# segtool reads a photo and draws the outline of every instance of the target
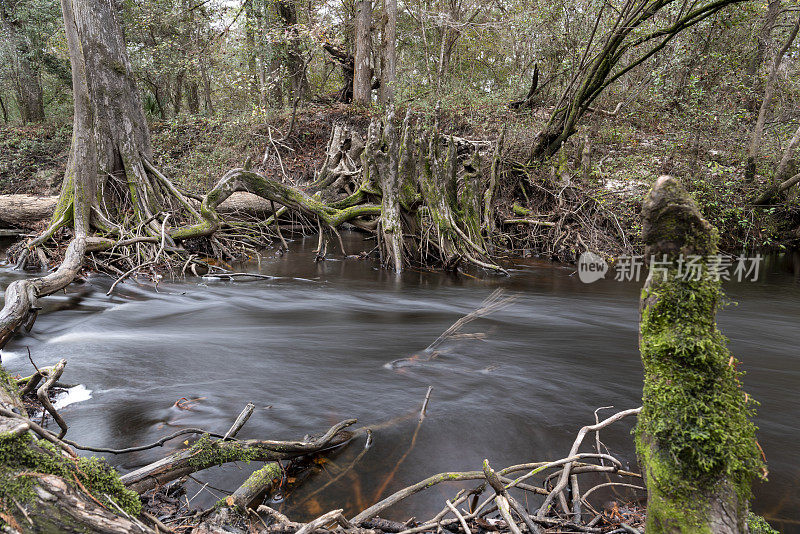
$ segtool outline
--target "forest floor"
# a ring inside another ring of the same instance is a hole
[[[761,208],[752,205],[752,200],[768,181],[771,163],[780,159],[780,147],[766,147],[762,165],[766,172],[750,184],[743,180],[747,128],[732,128],[730,123],[688,121],[680,109],[659,115],[663,120],[652,121],[654,111],[634,107],[615,117],[594,116],[551,162],[534,167],[523,165],[536,132],[543,126],[545,111],[519,114],[502,107],[465,105],[441,111],[442,131],[474,140],[497,140],[504,125],[507,129],[503,158],[509,179],[501,180],[495,206],[501,219],[520,217],[520,207],[527,212],[545,216],[554,203],[537,201],[536,189],[558,192],[566,185],[576,193],[576,198],[594,202],[613,219],[623,235],[616,238],[637,251],[640,231],[638,209],[654,178],[666,173],[679,177],[698,202],[705,216],[720,230],[722,251],[738,254],[745,249],[782,250],[800,245],[800,204],[796,195],[781,205]],[[270,177],[300,185],[310,182],[323,160],[332,124],[343,121],[367,128],[371,113],[348,106],[308,106],[299,111],[292,135],[282,144],[289,123],[290,111],[265,117],[247,113],[213,117],[184,115],[165,121],[155,120],[150,123],[156,165],[185,189],[202,195],[229,169],[241,165],[249,158],[260,163],[266,149],[281,155],[263,170]],[[0,125],[0,194],[57,195],[69,151],[71,128],[68,118],[38,125]],[[574,260],[574,255],[562,245],[559,250],[542,235],[523,238],[528,229],[520,227],[508,235],[521,238],[509,247],[512,254],[522,256],[545,254],[555,259]],[[591,143],[591,171],[580,169],[581,142],[585,130]],[[519,169],[528,175],[527,186],[520,186]],[[420,115],[433,115],[433,109],[414,110]],[[603,251],[614,255],[631,251],[620,249]]]

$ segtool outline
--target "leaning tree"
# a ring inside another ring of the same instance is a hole
[[[679,2],[675,0],[624,0],[618,8],[607,2],[598,2],[596,9],[585,12],[592,15],[595,20],[588,20],[590,32],[578,63],[573,69],[565,88],[552,113],[546,126],[538,135],[531,150],[531,158],[535,160],[551,156],[557,152],[565,141],[576,132],[579,121],[588,113],[595,111],[593,104],[605,89],[664,49],[674,37],[686,29],[712,17],[728,6],[745,2],[750,0],[708,0],[697,2]],[[534,92],[538,77],[534,76],[530,93]],[[529,101],[533,95],[529,94],[522,102]]]

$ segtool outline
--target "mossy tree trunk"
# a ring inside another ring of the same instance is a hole
[[[74,112],[73,141],[60,199],[54,215],[54,221],[74,208],[75,225],[85,231],[90,224],[110,234],[122,234],[126,228],[149,219],[154,233],[158,232],[158,213],[171,206],[170,195],[154,175],[147,172],[144,161],[152,158],[150,135],[128,57],[115,3],[110,0],[61,0],[73,80]]]
[[[400,186],[399,163],[400,139],[394,124],[394,111],[390,110],[384,125],[380,126],[375,122],[370,128],[369,144],[367,152],[374,154],[374,171],[376,171],[382,195],[382,205],[380,221],[380,228],[382,243],[382,255],[383,263],[397,272],[402,272],[404,261],[404,234],[400,203]]]
[[[751,483],[763,467],[751,421],[754,403],[741,388],[735,359],[728,351],[725,339],[717,329],[715,319],[722,297],[719,281],[714,279],[712,263],[717,251],[717,231],[703,218],[694,202],[678,181],[670,177],[660,177],[643,205],[643,240],[646,246],[646,257],[655,259],[642,293],[640,308],[640,348],[645,374],[642,410],[636,432],[636,445],[648,489],[647,534],[672,533],[709,533],[720,534],[745,532]],[[683,276],[681,259],[688,261],[697,257],[701,268],[697,276]]]

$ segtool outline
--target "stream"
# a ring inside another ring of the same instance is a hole
[[[2,352],[2,364],[12,373],[31,374],[26,346],[39,366],[69,359],[62,381],[83,385],[61,402],[70,438],[88,445],[122,448],[151,442],[186,426],[224,433],[248,401],[257,407],[239,438],[294,439],[324,431],[340,420],[356,417],[361,425],[388,423],[374,431],[374,444],[350,470],[337,477],[363,449],[363,436],[325,460],[302,485],[272,504],[299,521],[337,507],[351,515],[389,493],[441,471],[479,469],[484,457],[495,467],[565,457],[580,427],[594,422],[594,409],[612,405],[619,410],[640,406],[642,374],[637,345],[639,283],[604,280],[591,284],[580,283],[574,267],[535,260],[520,260],[508,276],[474,276],[411,271],[398,275],[379,269],[373,261],[353,259],[313,262],[316,237],[294,240],[291,252],[282,256],[270,251],[246,268],[277,278],[228,281],[210,278],[163,279],[160,284],[124,282],[110,298],[104,295],[114,280],[96,274],[47,299],[31,334],[13,339]],[[800,360],[800,254],[768,257],[759,282],[727,283],[726,291],[733,302],[719,314],[719,325],[746,374],[744,386],[761,404],[758,412],[759,440],[769,461],[769,482],[755,485],[754,509],[783,532],[800,532]],[[257,465],[237,464],[198,473],[188,489],[193,505],[208,506],[236,488]],[[476,309],[498,287],[517,297],[510,305],[465,327],[464,332],[483,335],[445,341],[431,360],[425,350],[451,323]],[[382,515],[391,519],[426,518],[437,513],[460,486],[440,485],[405,501]],[[630,418],[601,432],[603,443],[636,470]],[[162,448],[108,459],[125,473],[185,445],[175,439]],[[348,252],[368,250],[375,245],[356,233],[344,233]],[[417,416],[428,386],[434,386],[426,415],[412,448]],[[598,493],[594,501],[637,498],[636,492]],[[4,265],[0,270],[0,287],[23,275]],[[174,405],[181,398],[189,399],[190,410]]]

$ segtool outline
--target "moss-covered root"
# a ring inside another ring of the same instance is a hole
[[[645,474],[648,493],[647,534],[672,533],[708,533],[721,534],[746,532],[751,483],[763,466],[758,451],[754,426],[750,421],[755,403],[742,391],[735,360],[728,351],[725,339],[716,328],[715,315],[721,299],[720,283],[709,272],[707,257],[716,254],[716,231],[701,215],[696,205],[680,184],[672,177],[660,177],[643,205],[643,235],[647,257],[666,262],[652,269],[641,295],[640,348],[645,374],[642,410],[636,432],[637,451]],[[684,276],[679,257],[699,256],[700,277]]]

